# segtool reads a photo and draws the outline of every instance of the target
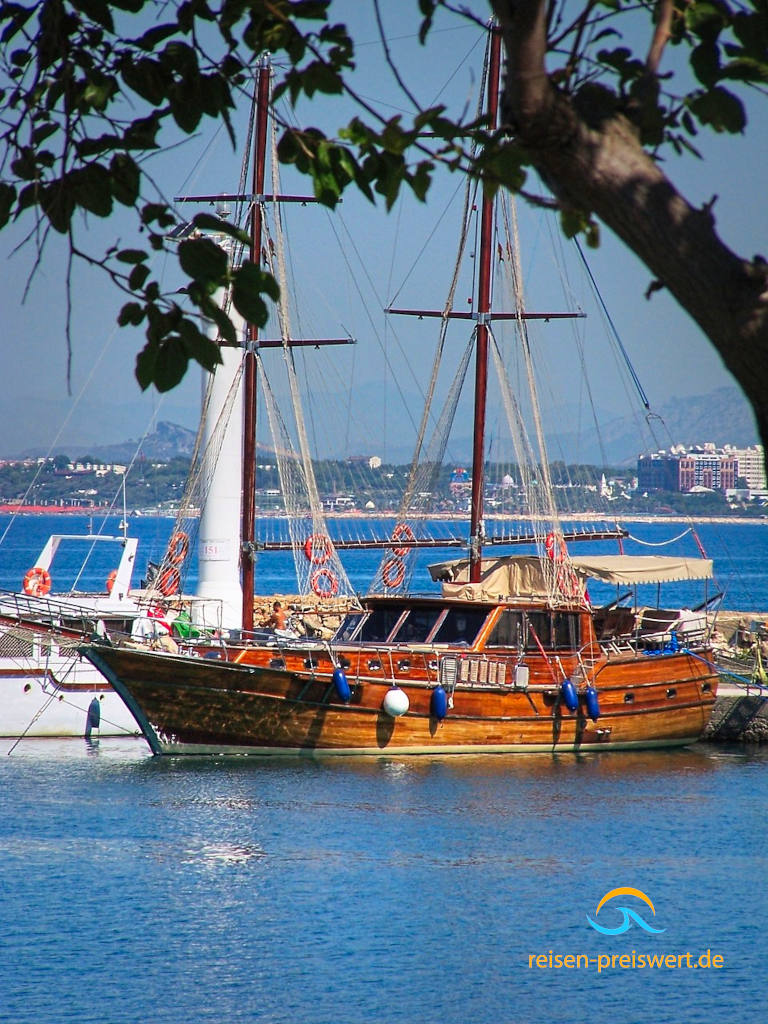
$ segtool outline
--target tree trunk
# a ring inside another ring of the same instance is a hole
[[[703,330],[751,402],[762,441],[768,451],[768,264],[759,256],[750,262],[735,255],[719,240],[711,211],[693,209],[644,150],[630,121],[619,114],[593,124],[588,110],[577,110],[569,97],[555,88],[546,75],[546,5],[544,0],[490,0],[501,27],[507,59],[503,98],[503,118],[561,204],[594,214],[630,248]]]

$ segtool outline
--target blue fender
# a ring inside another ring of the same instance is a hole
[[[438,685],[432,692],[430,700],[430,715],[440,722],[446,717],[448,710],[448,704],[446,692],[442,685]]]
[[[579,702],[577,692],[574,684],[570,678],[566,678],[561,685],[561,691],[564,702],[569,711],[574,712],[578,709]]]
[[[340,700],[344,703],[349,703],[351,696],[351,690],[344,671],[340,667],[336,667],[333,672],[332,679],[337,694]]]
[[[597,721],[600,716],[598,693],[595,687],[590,684],[586,690],[586,706],[589,717],[595,722]]]

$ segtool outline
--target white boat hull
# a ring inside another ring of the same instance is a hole
[[[0,657],[0,736],[4,738],[27,738],[82,737],[90,734],[94,737],[138,735],[138,725],[125,705],[99,672],[85,660],[59,657],[44,662],[6,657]],[[98,725],[96,719],[94,701],[98,703]]]

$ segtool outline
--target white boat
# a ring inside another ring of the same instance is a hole
[[[89,737],[138,735],[136,721],[100,672],[77,652],[84,639],[139,638],[155,647],[174,650],[176,636],[188,635],[189,616],[208,623],[211,632],[221,625],[220,605],[208,597],[199,608],[196,598],[180,595],[183,564],[189,552],[189,536],[178,531],[172,534],[165,556],[146,585],[132,587],[139,539],[122,534],[51,534],[37,559],[24,576],[20,592],[0,591],[0,738]],[[102,591],[53,590],[57,561],[79,564],[97,549],[100,554],[99,563],[107,565]]]
[[[146,607],[130,590],[139,540],[124,535],[51,534],[37,560],[25,575],[21,591],[0,593],[0,736],[6,738],[135,735],[136,723],[102,675],[76,653],[84,635],[107,635],[113,632],[130,633],[140,616],[146,617]],[[52,593],[55,557],[84,544],[103,546],[114,552],[114,567],[106,574],[103,593]]]

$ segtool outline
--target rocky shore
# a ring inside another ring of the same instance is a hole
[[[735,743],[760,745],[768,743],[768,696],[750,693],[749,695],[723,696],[717,698],[710,721],[702,737],[702,741],[722,744]]]

